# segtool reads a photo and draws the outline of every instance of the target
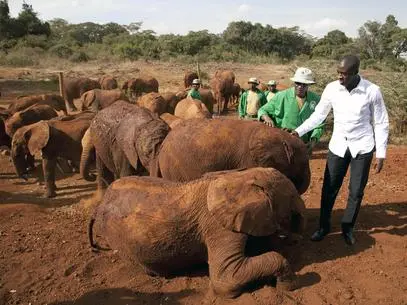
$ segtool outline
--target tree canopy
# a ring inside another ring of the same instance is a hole
[[[89,49],[96,53],[101,51],[120,58],[133,60],[141,57],[157,59],[167,59],[180,56],[199,57],[204,60],[237,60],[254,56],[273,57],[282,60],[291,60],[300,55],[311,57],[318,57],[334,59],[350,53],[359,55],[363,59],[381,61],[398,60],[402,54],[407,52],[407,29],[399,27],[397,19],[392,15],[388,15],[384,23],[377,21],[366,21],[363,26],[359,29],[357,38],[347,37],[345,33],[338,29],[329,32],[323,37],[318,39],[305,33],[298,27],[277,27],[244,21],[232,21],[221,34],[212,34],[208,30],[192,31],[184,35],[167,34],[158,36],[154,31],[142,29],[142,21],[136,21],[124,26],[113,22],[104,24],[85,22],[77,24],[72,24],[62,18],[57,18],[47,21],[40,20],[37,13],[30,4],[24,2],[20,12],[16,18],[11,17],[7,0],[0,0],[0,49],[7,53],[14,48],[23,47],[41,48],[52,55],[69,58],[76,52],[86,53]],[[79,58],[90,58],[82,54]]]

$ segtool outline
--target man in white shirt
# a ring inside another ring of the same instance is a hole
[[[376,150],[376,174],[381,171],[386,154],[389,125],[388,116],[381,92],[378,86],[359,76],[359,68],[360,62],[358,57],[349,55],[344,57],[338,65],[338,80],[330,83],[326,87],[314,112],[303,124],[293,131],[293,135],[302,136],[323,122],[333,108],[334,122],[333,133],[330,141],[322,189],[320,217],[320,227],[311,237],[311,241],[320,241],[330,232],[331,226],[330,220],[333,207],[344,178],[350,164],[350,172],[349,193],[347,205],[342,221],[342,234],[347,244],[352,245],[356,242],[352,232],[360,207],[368,177],[374,150]]]

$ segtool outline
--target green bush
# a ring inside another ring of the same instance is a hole
[[[88,55],[84,52],[83,51],[79,51],[74,53],[69,57],[69,59],[70,61],[78,63],[79,62],[86,62],[90,59]]]
[[[50,54],[51,54],[60,58],[68,58],[73,55],[74,51],[69,47],[63,44],[59,44],[54,46],[49,49]]]
[[[114,50],[114,53],[118,55],[120,58],[124,59],[128,59],[132,61],[138,60],[141,54],[142,56],[142,53],[139,47],[130,42],[125,42],[127,43],[122,43],[117,45]]]

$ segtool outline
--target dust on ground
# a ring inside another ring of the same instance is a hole
[[[281,251],[289,260],[299,276],[300,288],[292,292],[280,293],[270,286],[258,287],[233,300],[224,300],[207,295],[208,277],[206,269],[192,270],[189,274],[169,279],[149,276],[120,259],[117,251],[108,251],[97,253],[90,251],[87,238],[87,226],[92,207],[95,184],[80,179],[79,174],[57,174],[58,197],[51,199],[42,199],[43,187],[36,178],[30,178],[28,182],[22,181],[15,176],[9,156],[0,155],[0,304],[51,304],[55,305],[92,304],[122,305],[129,304],[322,304],[386,304],[407,305],[407,146],[390,146],[383,173],[377,174],[372,169],[356,228],[357,244],[353,247],[346,246],[340,234],[340,220],[346,205],[348,176],[345,181],[337,201],[333,215],[333,233],[318,243],[309,241],[309,237],[318,224],[319,203],[326,153],[324,146],[318,149],[311,160],[312,180],[310,188],[303,196],[308,210],[308,226],[303,240],[296,245],[284,247]],[[182,72],[189,67],[175,67],[170,70],[168,64],[162,66],[149,67],[166,89],[178,88],[182,82]],[[4,100],[15,95],[37,92],[39,87],[27,86],[27,80],[18,80],[11,71],[8,78],[1,83]],[[249,66],[239,65],[235,70],[239,80],[254,76],[272,79],[273,66]],[[74,71],[85,71],[87,76],[95,77],[99,67],[79,69],[75,66]],[[41,79],[49,77],[48,72],[31,70],[31,74]],[[3,88],[7,82],[24,82],[22,86]],[[142,66],[139,71],[150,71]]]

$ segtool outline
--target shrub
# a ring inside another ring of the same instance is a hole
[[[49,51],[52,55],[54,55],[60,58],[68,58],[73,55],[74,51],[69,47],[63,44],[59,44],[50,48]]]
[[[70,61],[78,63],[79,62],[87,62],[89,60],[89,56],[84,52],[83,51],[79,51],[74,53],[69,57],[69,59]]]

